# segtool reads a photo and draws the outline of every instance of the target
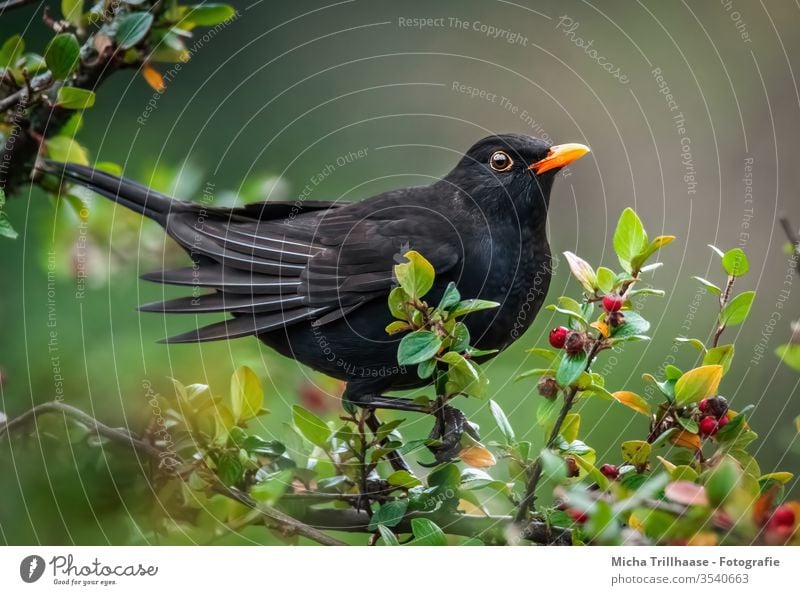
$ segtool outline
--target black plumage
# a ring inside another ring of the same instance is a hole
[[[474,145],[447,176],[429,186],[394,190],[354,203],[308,201],[255,203],[235,208],[219,208],[176,200],[131,181],[80,165],[48,163],[42,169],[86,187],[158,222],[192,258],[192,267],[146,274],[144,280],[189,287],[208,292],[142,306],[143,311],[170,313],[225,313],[229,319],[164,340],[169,343],[209,341],[254,335],[283,354],[320,371],[348,382],[346,397],[359,405],[419,410],[421,406],[399,399],[383,397],[385,391],[423,385],[415,370],[396,366],[397,336],[389,337],[384,330],[391,318],[385,301],[394,284],[393,267],[407,250],[417,250],[435,266],[436,283],[429,297],[434,304],[450,280],[455,282],[462,296],[499,301],[499,308],[470,315],[465,319],[475,347],[503,350],[526,330],[542,305],[550,280],[550,251],[546,234],[546,219],[551,187],[556,171],[589,150],[581,145],[549,146],[546,142],[522,134],[489,136]]]

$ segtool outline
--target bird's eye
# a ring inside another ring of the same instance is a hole
[[[507,153],[503,151],[496,151],[491,156],[489,162],[492,169],[498,172],[504,172],[510,170],[513,165],[513,161]]]

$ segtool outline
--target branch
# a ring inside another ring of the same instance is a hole
[[[800,273],[800,238],[785,215],[780,217],[780,222],[789,241],[792,243],[795,255],[798,256],[798,260],[796,264],[796,270],[799,275]]]
[[[72,418],[84,424],[99,435],[121,443],[129,445],[151,457],[160,458],[163,452],[153,445],[145,441],[123,428],[113,428],[102,423],[81,410],[60,401],[51,401],[36,406],[17,417],[0,424],[0,437],[12,430],[20,428],[34,422],[39,415],[51,412],[61,412],[64,416]]]
[[[77,420],[91,428],[98,434],[120,443],[127,444],[159,461],[163,460],[164,451],[138,437],[125,429],[109,427],[77,408],[59,401],[52,401],[36,406],[23,414],[0,425],[0,438],[6,433],[34,422],[39,415],[52,412],[60,412],[64,415]],[[348,545],[343,542],[330,537],[282,512],[270,507],[258,503],[247,495],[222,483],[217,479],[214,490],[243,504],[258,512],[272,524],[309,538],[324,545]],[[176,456],[173,452],[169,456]]]
[[[411,533],[411,520],[418,518],[427,518],[441,527],[446,534],[480,538],[486,543],[502,545],[509,543],[509,536],[518,531],[519,538],[537,543],[563,546],[572,544],[572,530],[553,526],[540,521],[530,521],[520,527],[511,516],[482,516],[476,515],[436,513],[431,514],[411,513],[406,515],[400,523],[392,528],[397,533]],[[368,529],[370,520],[367,513],[350,509],[342,510],[309,508],[297,516],[304,522],[319,529],[347,532],[374,533]]]

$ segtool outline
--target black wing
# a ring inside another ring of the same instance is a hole
[[[261,203],[230,210],[193,208],[173,210],[166,218],[165,231],[188,251],[195,264],[191,267],[145,275],[145,279],[162,283],[192,286],[198,292],[202,289],[214,289],[211,293],[189,296],[143,306],[143,311],[194,314],[216,312],[232,314],[230,319],[166,339],[170,343],[211,341],[259,334],[306,321],[322,326],[343,317],[368,301],[386,298],[392,286],[393,267],[407,250],[417,250],[431,261],[438,274],[447,271],[458,262],[461,252],[457,239],[443,228],[441,221],[405,218],[402,205],[376,209],[369,202],[340,205],[329,203]]]

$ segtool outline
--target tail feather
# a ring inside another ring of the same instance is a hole
[[[41,170],[45,172],[84,186],[138,213],[160,222],[164,222],[171,208],[184,204],[163,194],[131,180],[113,175],[93,168],[72,163],[63,163],[46,160]]]

